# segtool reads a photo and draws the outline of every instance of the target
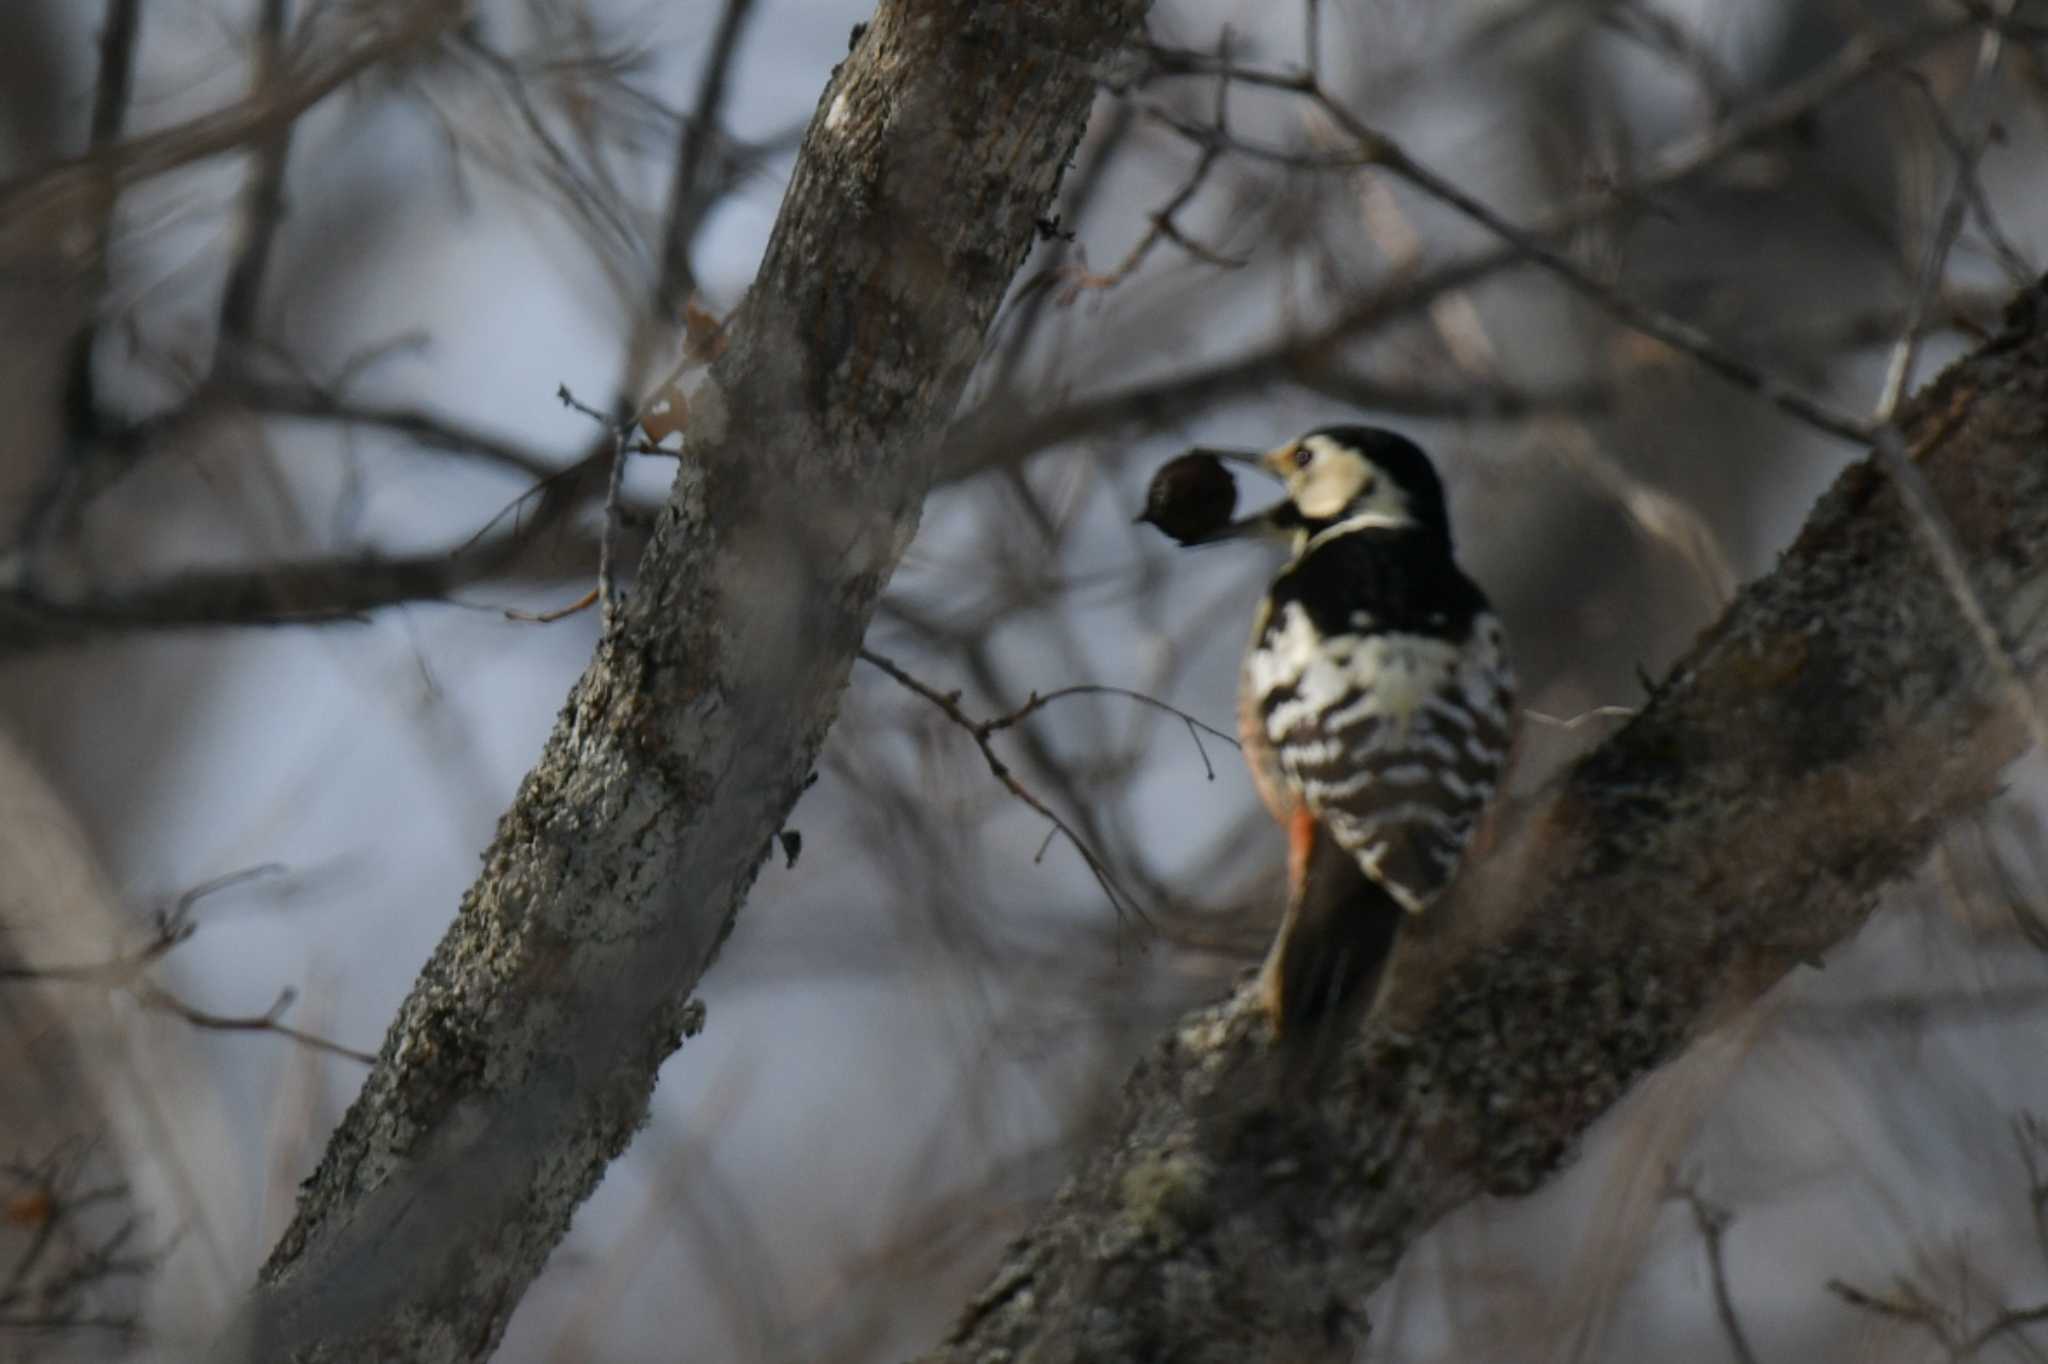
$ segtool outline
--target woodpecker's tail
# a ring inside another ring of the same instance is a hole
[[[1260,988],[1276,1033],[1283,1037],[1312,1034],[1353,1007],[1370,1004],[1405,910],[1328,836],[1316,837],[1262,971]]]

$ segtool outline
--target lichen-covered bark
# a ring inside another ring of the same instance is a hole
[[[1295,1057],[1274,1055],[1257,1011],[1238,1000],[1190,1018],[1133,1075],[1124,1129],[1019,1243],[931,1361],[1165,1361],[1224,1364],[1354,1358],[1369,1328],[1362,1306],[1418,1234],[1473,1195],[1527,1192],[1557,1169],[1590,1123],[1703,1028],[1856,930],[1882,884],[1913,869],[1944,822],[1984,801],[2025,740],[1992,668],[1959,617],[1885,477],[1867,462],[1845,472],[1773,573],[1749,587],[1629,725],[1506,820],[1500,840],[1462,879],[1437,927],[1401,946],[1384,1006],[1313,1081]],[[1903,432],[1966,548],[1975,585],[2037,690],[2048,662],[2048,284],[2015,302],[2005,333],[1930,385],[1903,416]]]
[[[262,1360],[449,1360],[484,1358],[574,1210],[643,1120],[657,1068],[699,1021],[689,993],[724,937],[768,845],[803,786],[879,593],[913,531],[941,429],[1087,118],[1094,65],[1138,24],[1143,0],[987,5],[967,0],[886,0],[821,97],[761,270],[725,353],[696,397],[683,467],[638,578],[499,829],[480,876],[390,1031],[374,1070],[331,1142],[245,1313],[239,1345]]]

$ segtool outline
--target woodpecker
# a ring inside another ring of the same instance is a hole
[[[1314,431],[1264,454],[1260,463],[1285,483],[1285,502],[1214,531],[1197,544],[1257,533],[1285,535],[1291,552],[1257,608],[1238,690],[1239,731],[1255,788],[1288,837],[1287,909],[1259,979],[1266,1010],[1283,1037],[1365,995],[1406,916],[1424,912],[1451,878],[1507,763],[1512,736],[1514,681],[1502,628],[1485,596],[1456,564],[1443,489],[1426,454],[1401,435],[1375,427],[1337,426]]]

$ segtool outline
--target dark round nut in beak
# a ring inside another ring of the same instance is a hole
[[[1152,525],[1182,545],[1197,544],[1229,526],[1238,499],[1234,476],[1214,453],[1198,450],[1176,457],[1160,467],[1149,484],[1144,509],[1135,521]]]

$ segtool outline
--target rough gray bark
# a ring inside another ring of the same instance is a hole
[[[658,1066],[700,1022],[689,993],[721,942],[770,842],[803,786],[879,593],[913,531],[942,427],[1087,119],[1095,64],[1136,28],[1143,0],[986,5],[967,0],[886,0],[822,95],[759,274],[725,353],[694,400],[689,449],[640,573],[486,855],[484,870],[395,1021],[365,1087],[334,1136],[245,1313],[243,1347],[262,1360],[471,1359],[484,1357],[577,1206],[643,1120]]]
[[[1187,1364],[1353,1359],[1370,1329],[1362,1305],[1421,1232],[1474,1195],[1528,1192],[1559,1167],[1590,1123],[1700,1032],[1857,929],[1883,884],[1914,869],[1945,822],[1985,801],[2026,740],[1996,671],[1962,622],[1884,475],[1868,461],[1846,471],[1773,573],[1745,590],[1633,722],[1507,818],[1490,852],[1466,872],[1432,935],[1403,942],[1382,1008],[1312,1085],[1273,1053],[1257,1010],[1242,999],[1190,1017],[1132,1076],[1123,1128],[1008,1255],[935,1361],[1172,1361]],[[1974,585],[2036,692],[2048,663],[2048,284],[2016,301],[2003,334],[1928,387],[1901,417],[1901,430],[1966,550]]]

